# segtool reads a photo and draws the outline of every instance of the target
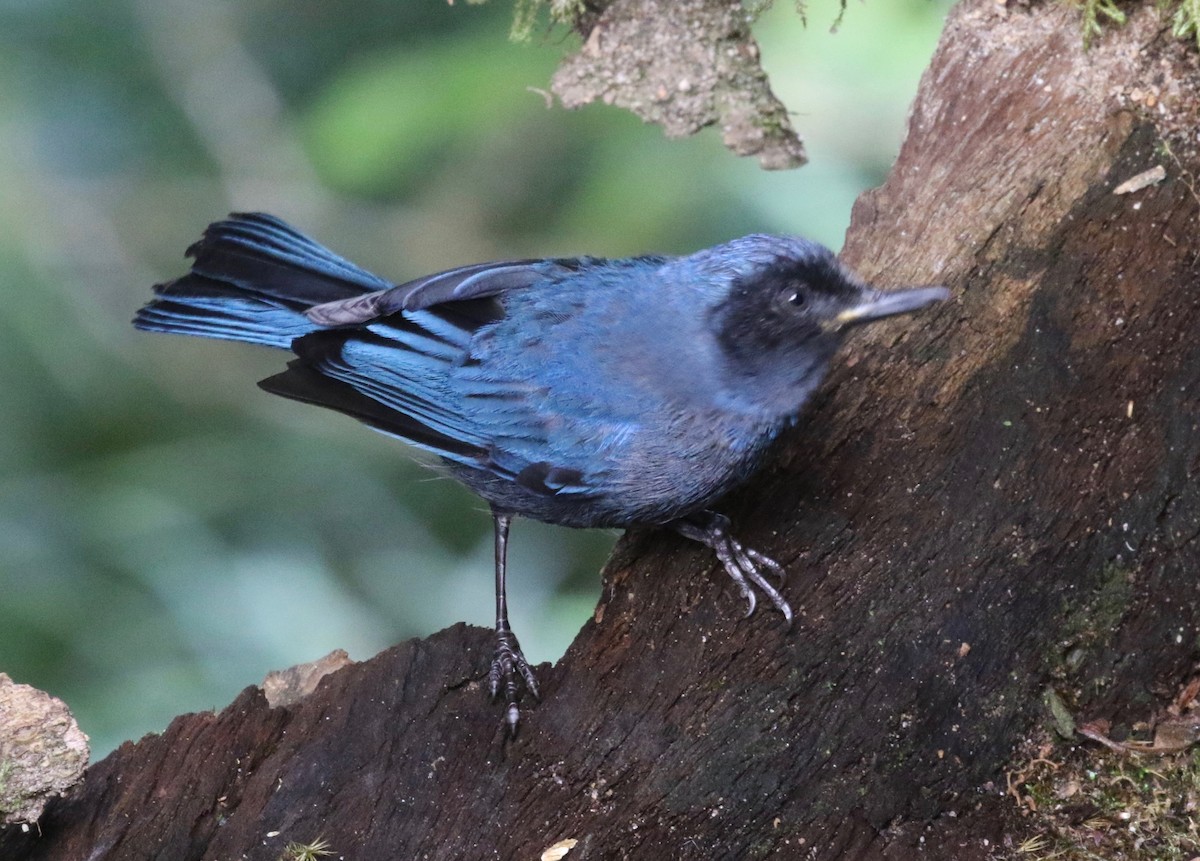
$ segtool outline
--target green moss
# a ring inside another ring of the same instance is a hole
[[[1200,845],[1200,822],[1193,813],[1200,803],[1200,754],[1194,751],[1167,756],[1132,757],[1089,746],[1055,751],[1045,744],[1022,767],[1009,774],[1009,793],[1019,805],[1033,834],[1017,846],[1013,857],[1041,861],[1092,861],[1096,859],[1154,859],[1158,861],[1191,861]]]
[[[1055,656],[1049,661],[1051,674],[1059,678],[1068,676],[1084,665],[1088,650],[1097,642],[1103,643],[1117,626],[1127,610],[1132,596],[1131,569],[1111,562],[1103,568],[1095,593],[1084,603],[1068,608],[1064,622],[1062,635],[1057,639]]]
[[[0,812],[10,810],[15,806],[14,799],[11,799],[8,794],[8,781],[13,771],[13,767],[11,762],[6,761],[0,764]]]
[[[1181,39],[1194,38],[1200,51],[1200,0],[1176,0],[1177,4],[1172,22],[1172,31],[1174,36]],[[1172,4],[1167,2],[1159,5],[1168,10]]]
[[[574,26],[586,12],[585,0],[515,0],[514,18],[509,37],[515,41],[527,41],[531,36],[543,9],[547,11],[551,24]],[[468,0],[477,3],[485,0]]]
[[[1074,737],[1076,728],[1074,718],[1062,699],[1052,687],[1047,687],[1043,698],[1053,720],[1055,729],[1062,737],[1070,739]]]
[[[1091,636],[1101,636],[1108,637],[1123,617],[1128,607],[1132,592],[1131,581],[1132,569],[1113,563],[1105,566],[1099,592],[1089,604],[1088,613],[1090,624],[1086,624],[1085,631]]]
[[[778,112],[764,111],[756,118],[757,125],[769,136],[775,136],[785,131],[788,127],[786,116]]]
[[[1089,47],[1093,38],[1102,35],[1105,26],[1114,25],[1120,26],[1126,22],[1127,16],[1121,7],[1130,5],[1126,0],[1065,0],[1080,10],[1082,35],[1085,47]],[[1200,0],[1157,0],[1157,6],[1163,13],[1172,15],[1172,33],[1180,39],[1194,38],[1200,50]]]
[[[1082,34],[1085,47],[1089,47],[1093,38],[1102,34],[1103,28],[1102,20],[1107,24],[1123,25],[1126,21],[1126,15],[1117,5],[1117,0],[1067,0],[1080,9],[1081,13]]]
[[[525,41],[530,38],[543,11],[546,11],[551,24],[575,26],[587,11],[585,0],[515,0],[514,17],[510,37],[516,41]],[[1127,16],[1122,6],[1128,6],[1128,0],[1064,0],[1080,10],[1082,36],[1085,47],[1090,47],[1092,40],[1102,34],[1106,26],[1120,26],[1126,22]],[[1157,0],[1157,4],[1164,13],[1172,15],[1172,33],[1180,39],[1194,38],[1200,50],[1200,0]],[[743,5],[751,19],[755,19],[773,4],[773,0],[743,0]],[[840,25],[846,10],[846,0],[842,0],[833,30]],[[796,11],[802,18],[806,18],[806,3],[802,0],[795,0]],[[481,3],[487,0],[467,0],[473,3]]]
[[[607,3],[593,3],[590,11],[586,0],[515,0],[513,23],[510,36],[515,41],[527,41],[535,29],[542,12],[546,10],[550,24],[577,27],[579,21],[587,14],[598,14],[598,6],[601,10]],[[742,0],[742,5],[751,20],[755,20],[773,5],[774,0]],[[806,0],[795,0],[795,8],[798,15],[806,21]],[[846,10],[846,0],[841,0],[833,30],[840,24]],[[483,3],[487,0],[467,0],[471,3]]]
[[[751,843],[746,852],[746,858],[753,859],[772,857],[778,854],[778,847],[775,840],[770,837],[761,837]]]
[[[305,844],[295,841],[288,843],[279,857],[279,861],[319,861],[323,858],[331,856],[335,853],[329,847],[328,841],[319,838],[311,843]]]

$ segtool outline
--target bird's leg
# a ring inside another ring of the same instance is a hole
[[[505,721],[510,735],[516,737],[519,719],[518,698],[520,680],[535,699],[540,698],[535,677],[521,650],[517,639],[511,629],[508,617],[506,593],[506,562],[508,537],[512,515],[493,511],[495,546],[496,642],[495,656],[489,672],[489,690],[493,701],[500,695],[501,685],[508,704],[505,715]]]
[[[793,614],[788,603],[776,588],[762,576],[763,569],[781,579],[786,575],[781,566],[772,559],[750,548],[745,547],[735,540],[730,533],[730,523],[729,518],[711,511],[702,511],[668,524],[685,537],[699,542],[711,548],[748,603],[747,617],[756,609],[757,598],[751,584],[758,587],[784,616],[789,626],[792,622]]]

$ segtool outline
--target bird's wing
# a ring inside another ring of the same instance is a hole
[[[298,358],[284,372],[262,381],[259,385],[272,393],[345,412],[381,432],[393,435],[452,462],[487,472],[544,494],[587,494],[604,483],[600,468],[588,472],[555,464],[556,455],[580,451],[571,431],[562,427],[562,417],[545,413],[545,391],[532,382],[494,374],[472,358],[472,339],[477,329],[504,312],[494,297],[443,302],[421,310],[396,312],[360,325],[320,330],[295,340],[291,345]]]
[[[270,392],[348,413],[378,430],[399,437],[452,462],[483,471],[543,494],[599,494],[606,485],[606,459],[594,450],[630,431],[611,412],[611,405],[596,405],[584,385],[567,397],[544,382],[539,358],[507,336],[479,332],[493,323],[509,322],[506,296],[532,289],[548,299],[563,281],[587,269],[658,266],[665,258],[647,257],[616,261],[582,258],[512,261],[461,267],[370,294],[315,306],[307,311],[310,321],[326,327],[291,343],[298,357],[285,372],[259,383]],[[533,345],[556,320],[555,303],[536,302],[530,331],[517,327]],[[584,290],[571,290],[577,303],[591,289],[605,289],[602,278]]]
[[[601,262],[590,257],[557,259],[504,261],[463,266],[413,280],[388,289],[317,305],[307,311],[308,318],[316,324],[330,327],[361,324],[401,311],[417,311],[445,303],[497,296],[510,291],[529,288],[540,282],[550,283],[588,266]]]
[[[473,328],[441,315],[422,313],[415,319],[399,313],[363,326],[320,330],[296,339],[291,345],[298,358],[284,372],[259,383],[269,392],[342,411],[385,433],[392,434],[455,462],[468,463],[479,459],[486,451],[488,440],[461,415],[460,396],[450,387],[450,374],[466,357]]]

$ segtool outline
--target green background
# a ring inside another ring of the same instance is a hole
[[[528,45],[508,42],[511,5],[375,0],[0,0],[0,601],[0,671],[66,699],[101,756],[123,740],[161,729],[177,713],[219,707],[268,672],[345,647],[356,660],[461,620],[489,626],[492,616],[490,523],[482,503],[412,458],[406,448],[339,415],[270,397],[253,384],[283,367],[284,354],[252,347],[136,333],[127,323],[154,283],[184,272],[183,251],[210,221],[238,209],[274,211],[349,258],[395,281],[486,258],[581,254],[681,253],[754,231],[801,233],[839,248],[855,195],[881,181],[901,142],[906,113],[948,7],[947,0],[852,1],[836,34],[837,0],[811,0],[805,29],[790,3],[778,3],[756,25],[766,69],[806,140],[812,164],[795,172],[768,174],[724,151],[713,131],[679,142],[613,108],[547,109],[542,93],[559,58],[578,43],[567,33],[539,29]],[[613,532],[575,532],[519,521],[513,532],[510,591],[514,626],[531,661],[556,660],[592,609]]]

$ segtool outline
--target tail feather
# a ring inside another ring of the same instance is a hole
[[[193,283],[189,295],[153,301],[140,310],[134,318],[134,326],[142,330],[240,341],[284,349],[288,348],[294,340],[316,329],[301,311],[278,303],[250,297],[225,295],[228,291],[214,291],[215,295],[203,296],[198,285]],[[186,276],[181,280],[202,281],[195,276]]]
[[[194,260],[190,273],[154,288],[158,298],[139,310],[133,322],[138,329],[242,341],[287,349],[294,339],[317,329],[302,313],[309,307],[390,288],[391,284],[352,264],[270,215],[237,214],[207,227],[203,237],[186,251]]]

